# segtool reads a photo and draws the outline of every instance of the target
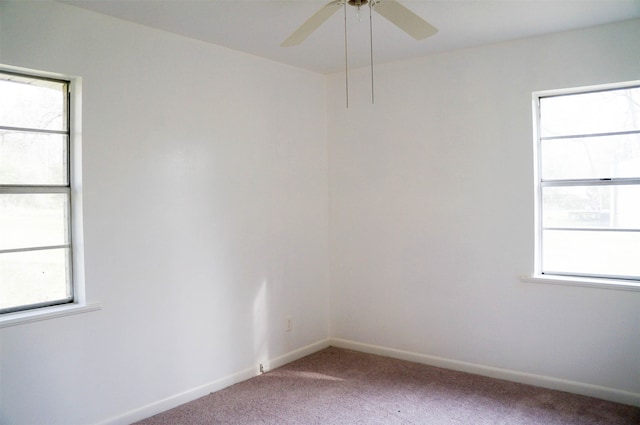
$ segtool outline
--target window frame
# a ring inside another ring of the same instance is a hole
[[[568,95],[585,94],[629,88],[640,88],[640,81],[630,81],[618,83],[554,90],[532,92],[533,132],[534,187],[534,270],[532,276],[522,277],[523,281],[563,284],[575,286],[586,286],[633,290],[640,290],[640,277],[630,276],[596,275],[585,273],[543,272],[543,189],[548,187],[587,186],[591,187],[602,186],[622,186],[632,184],[640,184],[640,178],[591,178],[569,179],[542,179],[542,160],[541,155],[542,141],[559,138],[573,138],[577,136],[542,137],[540,100],[544,98]],[[614,132],[611,134],[626,133],[639,134],[640,132]],[[590,228],[584,230],[595,230]]]
[[[72,299],[62,304],[39,306],[33,306],[27,309],[0,314],[0,328],[18,325],[99,310],[102,308],[100,303],[88,303],[86,294],[84,264],[83,202],[82,189],[82,78],[63,74],[8,65],[0,63],[0,71],[29,77],[67,82],[67,96],[66,103],[68,124],[67,153],[67,179],[68,203],[69,263],[71,282]]]

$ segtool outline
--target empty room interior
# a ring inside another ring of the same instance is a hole
[[[422,41],[408,36],[375,11],[364,5],[359,18],[339,2],[338,11],[298,46],[280,47],[281,42],[328,1],[78,1],[0,1],[0,63],[4,71],[63,77],[72,82],[71,179],[74,297],[69,304],[4,314],[0,325],[0,423],[5,424],[127,424],[143,419],[333,346],[554,389],[640,407],[640,279],[546,278],[541,274],[537,192],[535,95],[584,87],[604,88],[640,80],[640,1],[399,1],[439,30]],[[637,219],[625,252],[640,263]],[[638,155],[639,126],[629,133]],[[625,180],[626,187],[638,187],[638,173]]]

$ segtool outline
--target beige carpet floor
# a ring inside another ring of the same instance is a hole
[[[495,425],[640,425],[640,408],[615,403],[593,398],[520,384],[337,348],[331,347],[282,367],[139,422],[138,425],[287,424],[366,424]]]

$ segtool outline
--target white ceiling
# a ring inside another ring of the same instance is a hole
[[[301,45],[283,48],[280,43],[329,0],[60,0],[66,3],[141,24],[209,42],[295,66],[323,73],[335,72],[344,69],[344,14],[339,10]],[[464,48],[507,40],[616,22],[640,17],[640,0],[399,0],[402,4],[439,29],[439,34],[421,41],[416,41],[374,12],[373,25],[374,60],[379,63],[421,56],[431,53]],[[367,66],[369,62],[369,7],[362,8],[360,23],[356,16],[356,8],[348,7],[349,67]]]

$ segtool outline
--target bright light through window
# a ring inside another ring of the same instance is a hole
[[[68,82],[0,72],[0,312],[4,313],[64,303],[73,301],[71,274],[71,246],[69,148]]]
[[[640,280],[640,86],[634,84],[615,88],[595,89],[558,94],[536,93],[537,121],[536,155],[537,159],[537,270],[541,274]]]

